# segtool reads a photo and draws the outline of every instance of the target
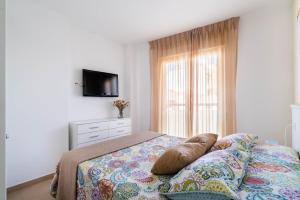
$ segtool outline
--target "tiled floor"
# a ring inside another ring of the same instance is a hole
[[[51,183],[51,179],[43,181],[42,181],[33,185],[17,190],[12,192],[8,193],[7,198],[9,200],[55,200],[50,196],[49,192],[50,184]]]

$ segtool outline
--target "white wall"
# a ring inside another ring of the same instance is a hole
[[[237,80],[237,127],[238,131],[249,132],[255,133],[263,139],[274,139],[283,143],[285,127],[290,124],[291,116],[289,105],[293,102],[293,85],[292,62],[292,33],[291,4],[289,0],[283,4],[261,9],[250,13],[241,17],[240,25]]]
[[[299,15],[300,5],[300,0],[294,0],[293,23],[294,21],[294,65],[295,89],[295,98],[294,103],[299,104],[300,104],[300,16],[298,16],[298,21],[297,18],[298,13]]]
[[[273,7],[260,8],[245,15],[241,16],[239,42],[237,82],[237,130],[241,132],[250,132],[258,135],[263,139],[274,139],[283,143],[284,128],[290,123],[291,117],[289,106],[293,100],[292,48],[292,33],[291,10],[291,1],[286,1],[279,5],[273,5]],[[131,87],[131,94],[133,103],[131,111],[131,115],[134,119],[134,127],[139,130],[148,130],[150,119],[148,111],[150,111],[149,59],[148,61],[149,50],[146,43],[141,44],[131,45],[126,49],[131,58],[133,64],[126,64],[133,66],[135,73],[131,74],[134,81]],[[140,97],[141,101],[133,101]]]
[[[122,98],[125,94],[124,62],[124,48],[123,46],[104,39],[99,35],[86,32],[77,28],[72,28],[70,36],[70,65],[69,74],[71,75],[69,83],[68,83],[71,88],[69,90],[69,120],[73,121],[76,120],[115,117],[117,116],[117,110],[112,107],[112,102],[116,98],[82,97],[82,88],[73,84],[76,82],[82,83],[82,69],[85,68],[93,70],[119,74],[119,94]]]
[[[143,43],[141,44],[131,45],[127,45],[126,50],[126,59],[125,63],[126,69],[126,73],[127,79],[131,81],[127,83],[131,85],[129,85],[129,98],[131,103],[130,110],[130,115],[132,119],[132,131],[140,131],[149,130],[150,126],[150,74],[149,51],[149,47],[148,43]]]
[[[64,17],[38,5],[36,1],[9,0],[7,4],[7,101],[7,128],[10,138],[7,142],[7,165],[8,187],[52,173],[63,152],[68,149],[68,121],[96,118],[106,118],[115,115],[111,106],[113,98],[88,98],[82,97],[82,88],[74,85],[75,82],[81,82],[81,69],[86,68],[119,74],[121,95],[124,95],[124,47],[104,39],[97,35],[86,32],[70,24]]]
[[[0,0],[0,199],[4,200],[6,199],[5,174],[5,2],[4,0]]]
[[[8,187],[42,176],[49,174],[54,172],[55,167],[63,152],[67,150],[68,118],[67,110],[68,104],[68,93],[67,89],[68,79],[68,72],[67,47],[65,43],[67,39],[68,27],[66,23],[60,16],[29,3],[30,2],[12,0],[7,2],[7,130],[10,138],[7,142],[7,185]]]

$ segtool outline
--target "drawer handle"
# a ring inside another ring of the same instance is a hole
[[[100,127],[89,127],[89,129],[98,129]]]
[[[124,130],[119,130],[116,132],[120,132],[118,133],[123,132],[124,132]]]
[[[123,125],[125,123],[118,123],[118,125]]]
[[[99,137],[99,135],[94,135],[96,136],[91,136],[88,138],[93,139]]]

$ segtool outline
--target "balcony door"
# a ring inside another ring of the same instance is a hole
[[[218,133],[218,113],[219,105],[218,96],[221,95],[220,90],[222,90],[221,85],[218,80],[222,80],[223,72],[222,65],[223,67],[221,54],[222,48],[209,49],[198,53],[192,56],[192,60],[189,60],[189,55],[182,55],[168,59],[162,62],[163,76],[163,109],[163,133],[174,136],[183,137],[187,137],[189,131],[195,134],[211,132],[214,133]]]

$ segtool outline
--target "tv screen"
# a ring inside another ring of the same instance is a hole
[[[119,96],[118,87],[118,75],[109,73],[94,71],[83,69],[83,96],[100,97],[117,97]]]

